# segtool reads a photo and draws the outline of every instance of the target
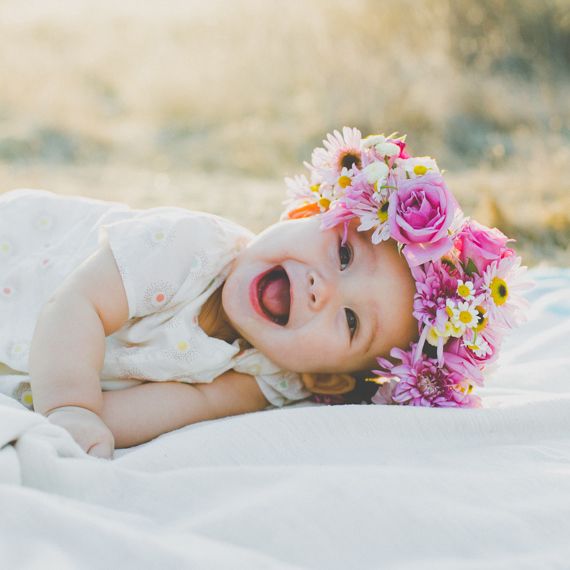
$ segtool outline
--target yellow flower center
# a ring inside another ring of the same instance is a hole
[[[318,192],[320,187],[320,184],[315,184],[310,186],[310,190],[313,192]]]
[[[473,389],[473,385],[472,384],[468,384],[466,388],[464,385],[458,385],[456,386],[456,390],[461,392],[465,394],[465,393],[469,394],[471,393]]]
[[[451,307],[447,306],[446,308],[446,312],[447,314],[450,318],[453,317],[453,309],[452,311]]]
[[[418,176],[421,176],[426,174],[427,170],[428,170],[426,166],[422,165],[416,165],[413,170],[414,174]]]
[[[330,200],[326,198],[322,198],[319,200],[319,204],[324,210],[328,210],[328,209],[330,205]]]
[[[346,176],[342,176],[338,178],[338,183],[341,188],[345,188],[351,185],[352,181],[350,177]]]
[[[507,301],[508,295],[508,288],[506,282],[502,279],[495,277],[492,281],[490,285],[491,295],[496,305],[499,306],[503,305]]]
[[[439,337],[437,329],[435,327],[431,327],[426,338],[427,342],[431,345],[433,346],[437,346]]]
[[[467,324],[471,323],[473,319],[473,315],[468,311],[460,311],[459,314],[459,319],[462,323]]]
[[[479,332],[485,329],[487,325],[487,319],[485,309],[481,306],[477,306],[476,309],[478,313],[479,320],[477,326],[473,329],[477,332]]]
[[[459,286],[458,287],[457,292],[461,297],[466,298],[470,296],[471,295],[471,291],[467,285],[463,284]]]
[[[383,201],[385,202],[382,202],[379,209],[378,210],[377,214],[378,218],[381,222],[385,222],[388,218],[388,209],[389,205],[388,201]]]
[[[450,323],[449,327],[450,333],[450,335],[456,338],[460,338],[463,334],[463,330],[460,326],[456,326],[451,323]]]

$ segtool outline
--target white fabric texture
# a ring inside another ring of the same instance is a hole
[[[129,319],[122,328],[107,337],[104,364],[100,375],[103,390],[124,388],[142,381],[162,381],[175,380],[191,383],[208,383],[230,369],[253,375],[272,406],[281,406],[310,396],[297,374],[281,370],[255,348],[241,350],[239,338],[232,344],[207,335],[198,324],[198,316],[204,303],[225,280],[231,262],[254,236],[249,230],[221,217],[176,207],[161,207],[144,210],[131,209],[120,203],[107,202],[78,196],[64,197],[47,191],[22,189],[0,195],[0,292],[0,360],[16,371],[27,373],[29,348],[39,310],[64,278],[107,239],[122,277],[129,308]],[[30,407],[30,395],[27,375],[14,384],[14,376],[9,380],[0,378],[0,391],[14,396]]]
[[[3,568],[144,569],[312,569],[517,570],[568,567],[570,522],[570,270],[531,270],[539,286],[528,294],[532,302],[529,322],[506,340],[499,367],[481,390],[483,409],[438,409],[391,406],[326,406],[302,402],[285,407],[200,423],[164,435],[144,445],[116,452],[113,462],[86,457],[66,432],[8,398],[1,398],[0,421],[0,549]]]

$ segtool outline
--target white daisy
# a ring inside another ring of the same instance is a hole
[[[457,282],[458,283],[457,290],[457,294],[467,301],[474,301],[474,286],[473,282],[469,281],[464,281],[459,279]]]
[[[352,185],[354,174],[353,170],[343,167],[340,173],[335,182],[335,194],[337,198],[344,196],[345,190],[348,187]]]
[[[491,348],[488,342],[480,335],[479,335],[473,339],[464,342],[463,345],[470,350],[477,356],[482,358],[491,353]]]
[[[478,311],[474,305],[467,302],[462,302],[460,301],[453,307],[452,312],[451,321],[452,325],[463,332],[468,328],[473,328],[477,326],[479,318],[479,314]]]
[[[325,171],[321,172],[324,184],[320,185],[319,191],[329,199],[336,199],[345,195],[346,188],[351,186],[356,172],[343,166],[339,173],[335,170]],[[326,194],[328,185],[330,195]]]
[[[379,161],[374,161],[368,165],[364,168],[363,173],[365,176],[368,183],[375,186],[376,192],[380,188],[385,181],[388,175],[389,169],[387,165],[383,162]]]
[[[517,326],[526,320],[526,312],[529,306],[528,300],[521,296],[523,292],[533,287],[532,282],[524,280],[523,276],[527,269],[525,266],[521,267],[521,257],[512,255],[493,262],[487,268],[483,275],[483,289],[486,296],[488,312],[491,320],[507,327]]]
[[[440,338],[444,339],[444,344],[451,335],[451,323],[448,321],[443,331],[438,329],[435,327],[430,327],[427,335],[426,340],[431,346],[437,347],[440,341],[439,340]]]
[[[423,157],[414,157],[403,159],[398,161],[398,174],[402,179],[411,178],[416,178],[424,175],[430,172],[440,172],[435,160],[428,156]]]
[[[372,135],[362,139],[361,144],[363,148],[367,148],[374,147],[375,149],[381,156],[388,157],[399,155],[400,151],[400,147],[396,144],[387,140],[387,138],[383,135]]]

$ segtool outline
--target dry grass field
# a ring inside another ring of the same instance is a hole
[[[302,172],[301,164],[328,131],[350,124],[365,132],[406,132],[413,154],[435,156],[467,212],[516,236],[527,263],[570,264],[570,0],[287,0],[150,0],[144,3],[133,0],[0,0],[0,192],[19,187],[40,187],[63,193],[124,201],[135,207],[175,205],[206,210],[228,216],[257,231],[277,218],[284,195],[283,176]]]

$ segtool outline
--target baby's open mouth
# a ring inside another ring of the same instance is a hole
[[[290,280],[284,268],[280,266],[276,266],[260,278],[257,285],[257,296],[259,304],[264,314],[271,320],[277,324],[285,326],[289,320],[290,306]]]

